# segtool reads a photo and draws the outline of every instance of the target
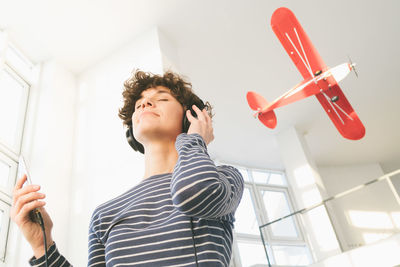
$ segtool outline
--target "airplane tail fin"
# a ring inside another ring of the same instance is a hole
[[[267,110],[263,112],[261,112],[264,108],[268,106],[269,104],[262,96],[254,92],[250,91],[249,91],[246,96],[249,105],[251,109],[256,111],[257,112],[253,115],[256,117],[267,127],[272,129],[276,127],[277,121],[276,116],[273,110]]]

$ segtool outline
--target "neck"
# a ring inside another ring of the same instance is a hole
[[[165,140],[161,142],[152,142],[145,146],[145,173],[143,179],[147,178],[154,175],[166,173],[172,173],[178,159],[178,154],[175,148],[175,141],[165,142]]]

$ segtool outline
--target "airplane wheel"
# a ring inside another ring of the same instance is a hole
[[[340,98],[338,96],[335,96],[330,99],[332,100],[330,101],[335,102]]]
[[[314,75],[315,76],[319,76],[322,72],[322,70],[319,70],[315,72]]]

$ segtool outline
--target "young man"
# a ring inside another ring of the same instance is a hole
[[[89,228],[89,253],[88,266],[228,266],[231,258],[232,236],[234,213],[240,201],[243,190],[243,178],[238,170],[230,166],[215,166],[207,152],[207,145],[214,139],[211,116],[211,106],[207,103],[202,111],[194,103],[202,105],[202,101],[192,92],[190,84],[176,74],[167,71],[163,76],[137,71],[124,84],[124,105],[118,113],[125,126],[132,127],[133,148],[143,153],[145,157],[145,173],[140,183],[121,195],[97,207],[92,216]],[[55,266],[71,266],[68,262],[58,251],[51,237],[52,222],[44,208],[43,195],[33,186],[22,187],[25,180],[25,176],[16,182],[11,217],[16,222],[31,245],[35,255],[30,261],[30,265],[45,266],[43,241],[39,226],[29,220],[28,212],[36,207],[42,211],[46,227],[46,235],[49,241],[48,253],[50,262]],[[191,107],[195,116],[190,112]]]

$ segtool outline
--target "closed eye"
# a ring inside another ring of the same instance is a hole
[[[157,101],[170,101],[167,99],[160,99]],[[140,105],[136,107],[136,109],[140,108],[141,105]]]

